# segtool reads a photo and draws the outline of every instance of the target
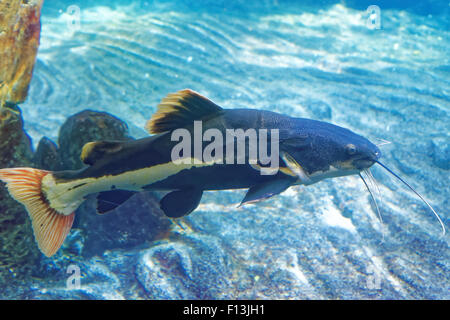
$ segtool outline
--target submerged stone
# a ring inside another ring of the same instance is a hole
[[[121,120],[105,112],[98,112],[86,110],[69,117],[60,129],[58,141],[60,151],[59,151],[62,162],[63,169],[67,169],[74,170],[79,169],[85,166],[80,159],[81,152],[84,145],[89,142],[107,140],[130,140],[128,133],[128,126]]]
[[[39,253],[38,247],[34,244],[34,239],[31,224],[26,212],[22,205],[13,199],[9,194],[4,184],[0,184],[0,237],[1,241],[0,250],[0,278],[11,276],[15,277],[26,274],[26,271],[30,269],[32,265]],[[23,129],[23,122],[20,109],[14,106],[0,108],[0,168],[31,166],[32,152],[30,139]]]
[[[169,242],[162,243],[142,252],[136,267],[136,277],[151,299],[230,299],[234,297],[233,272],[233,266],[228,252],[226,252],[217,238],[198,234],[193,234],[174,239]]]
[[[37,148],[36,152],[35,152],[33,161],[36,167],[42,169],[52,171],[56,171],[61,170],[62,166],[60,155],[59,154],[57,145],[53,141],[46,137],[43,137],[40,141]]]
[[[40,38],[40,12],[43,0],[20,1],[14,0],[1,0],[0,5],[0,168],[22,167],[31,166],[33,157],[30,139],[23,129],[23,122],[21,110],[17,107],[18,103],[25,101],[34,66]],[[13,279],[28,275],[36,259],[39,255],[39,250],[35,244],[31,224],[24,207],[10,196],[6,188],[2,182],[0,189],[0,279],[5,278]]]
[[[40,11],[44,0],[16,1],[18,0],[2,0],[0,4],[0,102],[4,101],[14,103],[19,103],[25,101],[28,91],[29,85],[32,75],[39,43],[41,26],[40,21]]]
[[[96,200],[93,196],[85,202],[78,210],[76,214],[75,228],[80,228],[84,236],[84,244],[81,252],[84,257],[91,257],[95,255],[101,256],[105,251],[115,249],[130,249],[138,247],[148,247],[150,242],[160,239],[165,238],[169,231],[172,224],[159,207],[159,201],[155,194],[151,192],[145,192],[134,195],[122,205],[111,211],[105,214],[100,215],[96,213]]]

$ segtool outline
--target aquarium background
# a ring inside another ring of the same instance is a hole
[[[86,109],[108,112],[128,124],[130,137],[139,138],[147,136],[143,128],[161,99],[168,93],[187,88],[200,92],[225,108],[255,108],[326,121],[351,129],[376,143],[385,140],[392,142],[381,147],[383,162],[404,178],[430,201],[449,230],[450,108],[449,1],[299,1],[277,0],[249,1],[224,0],[170,1],[73,1],[51,0],[43,4],[41,44],[27,101],[21,105],[26,129],[36,148],[42,136],[58,142],[61,127],[70,116]],[[147,218],[156,210],[158,194],[142,195],[116,213],[98,217],[88,203],[78,212],[74,228],[60,251],[52,258],[39,257],[30,274],[24,277],[20,268],[12,268],[1,277],[1,299],[448,299],[450,283],[449,236],[443,236],[438,221],[419,199],[376,165],[372,171],[379,184],[382,224],[378,219],[374,205],[362,181],[356,176],[327,180],[308,187],[295,186],[278,196],[259,204],[237,208],[245,190],[206,192],[198,209],[177,223],[161,218]],[[380,7],[380,29],[367,26],[369,4]],[[69,278],[76,268],[81,272],[80,287]]]

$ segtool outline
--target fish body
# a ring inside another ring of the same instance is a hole
[[[275,175],[263,175],[249,163],[249,153],[246,149],[244,164],[237,164],[236,153],[232,164],[224,164],[202,162],[197,164],[172,164],[171,152],[178,142],[172,140],[172,132],[168,131],[143,139],[118,143],[108,148],[120,150],[111,153],[88,167],[79,171],[67,171],[52,173],[56,184],[73,183],[88,194],[93,193],[88,185],[96,181],[109,180],[102,189],[95,189],[96,192],[124,188],[135,191],[152,190],[174,190],[188,188],[196,188],[204,190],[216,190],[249,188],[257,184],[273,181],[290,176],[299,184],[309,184],[305,181],[300,181],[281,160],[280,169]],[[242,130],[255,129],[279,130],[280,152],[288,152],[301,164],[306,174],[316,181],[321,181],[321,174],[329,173],[334,170],[337,176],[357,173],[358,169],[345,171],[336,169],[343,166],[351,158],[345,154],[345,145],[352,143],[357,145],[367,153],[367,160],[377,159],[380,153],[377,147],[364,138],[346,129],[324,122],[300,118],[294,118],[273,112],[248,109],[224,110],[217,117],[202,122],[202,134],[212,128],[219,130],[226,137],[226,130],[244,129]],[[190,133],[191,137],[195,136],[193,125],[189,125],[184,128]],[[210,143],[202,141],[201,151]],[[225,154],[226,145],[225,141],[222,145]],[[190,154],[194,154],[193,146]],[[343,151],[337,146],[342,145]]]
[[[51,256],[58,250],[70,230],[76,209],[90,194],[97,194],[97,212],[102,214],[112,210],[126,201],[135,193],[147,190],[168,191],[159,204],[168,217],[177,218],[191,213],[199,205],[204,190],[249,189],[240,205],[261,201],[282,192],[291,186],[299,184],[309,185],[327,178],[357,174],[373,165],[381,155],[379,148],[365,138],[347,129],[321,121],[292,117],[268,111],[249,109],[223,109],[210,100],[191,90],[187,89],[169,95],[161,101],[157,111],[147,124],[147,129],[152,135],[146,138],[132,141],[101,141],[88,143],[83,147],[81,158],[88,166],[78,171],[51,172],[30,168],[0,169],[0,180],[6,182],[9,191],[14,198],[24,204],[31,218],[36,241],[44,255]]]

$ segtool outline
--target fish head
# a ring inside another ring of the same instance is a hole
[[[333,148],[337,151],[336,156],[337,161],[332,164],[343,171],[347,170],[360,172],[362,170],[370,168],[381,156],[381,152],[378,147],[367,139],[349,130],[342,136],[338,135],[332,139]]]
[[[318,121],[302,119],[302,123],[294,133],[291,131],[288,139],[282,140],[282,150],[285,150],[293,158],[300,168],[304,177],[301,182],[305,184],[311,184],[319,181],[328,178],[357,174],[373,165],[381,156],[381,152],[377,146],[364,137],[344,128],[329,123]]]

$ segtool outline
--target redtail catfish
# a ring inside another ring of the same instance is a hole
[[[296,118],[268,111],[249,109],[224,109],[198,93],[187,89],[169,95],[161,101],[156,112],[147,124],[147,129],[152,135],[143,139],[131,141],[106,141],[90,142],[83,147],[81,157],[86,167],[77,171],[52,172],[30,168],[0,169],[0,179],[5,182],[11,195],[24,205],[31,219],[35,237],[41,251],[47,256],[55,254],[71,229],[75,211],[88,195],[97,193],[97,212],[103,214],[122,204],[137,192],[148,190],[168,191],[159,204],[167,217],[176,218],[189,214],[197,208],[204,190],[249,189],[240,205],[257,202],[278,194],[295,184],[312,184],[327,178],[359,174],[368,188],[368,184],[360,173],[368,170],[374,163],[378,163],[414,191],[428,205],[446,231],[438,215],[424,199],[399,177],[379,161],[381,154],[378,147],[365,138],[347,129],[325,122],[301,118]]]

